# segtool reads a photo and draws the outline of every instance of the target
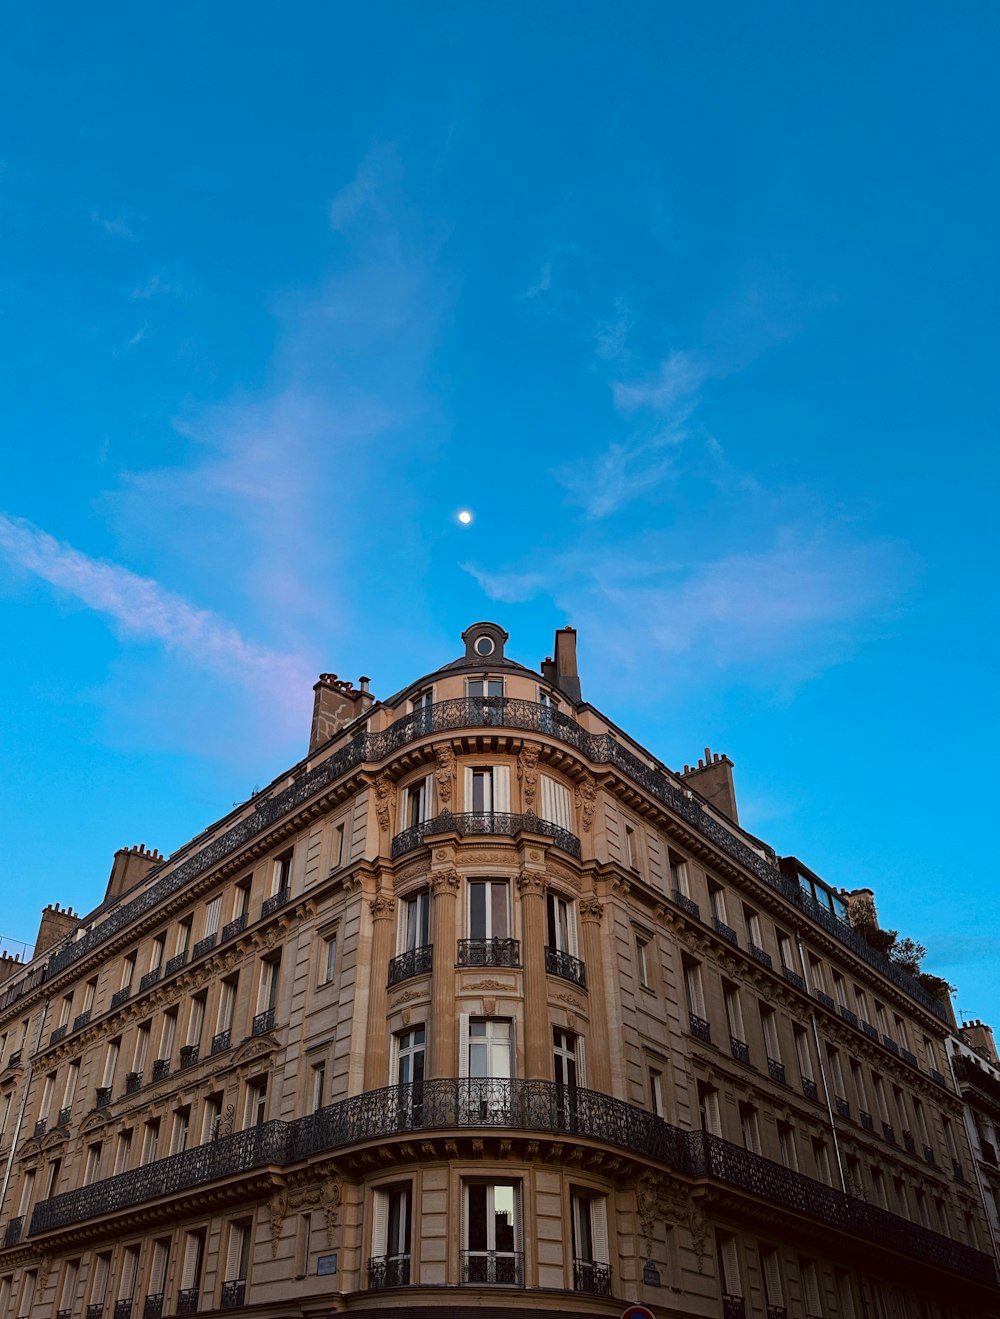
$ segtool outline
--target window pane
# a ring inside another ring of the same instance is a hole
[[[491,888],[491,908],[492,928],[491,933],[493,938],[507,938],[509,933],[507,914],[507,883],[492,883]]]
[[[495,1249],[499,1251],[513,1252],[515,1248],[514,1217],[514,1187],[509,1185],[498,1185],[493,1188],[494,1200],[495,1235]]]
[[[474,939],[481,939],[486,937],[486,885],[482,883],[472,883],[470,887],[470,937]]]
[[[473,1250],[488,1250],[487,1231],[487,1197],[489,1188],[485,1185],[472,1184],[467,1187],[468,1201],[468,1249]]]

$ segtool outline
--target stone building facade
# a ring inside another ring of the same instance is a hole
[[[385,1311],[406,1316],[613,1316],[640,1302],[659,1319],[828,1316],[843,1319],[964,1319],[1000,1313],[993,1249],[947,1052],[949,1010],[868,945],[849,919],[852,899],[740,828],[730,761],[715,754],[673,773],[582,699],[573,630],[558,631],[554,655],[535,672],[505,657],[506,632],[487,622],[466,630],[462,656],[385,701],[327,674],[317,683],[310,749],[301,763],[168,858],[139,847],[117,853],[104,904],[86,916],[48,907],[33,962],[0,964],[0,1318],[148,1319],[236,1310],[271,1319]]]

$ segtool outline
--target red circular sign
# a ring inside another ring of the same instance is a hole
[[[649,1309],[641,1305],[634,1305],[628,1307],[622,1314],[621,1319],[655,1319],[655,1317]]]

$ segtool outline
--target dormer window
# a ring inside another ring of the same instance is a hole
[[[495,649],[495,643],[492,637],[485,635],[478,636],[473,644],[473,648],[476,654],[481,657],[487,657],[494,653]]]

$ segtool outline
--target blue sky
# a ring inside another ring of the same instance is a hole
[[[483,617],[507,627],[513,656],[536,666],[565,622],[578,627],[584,694],[676,768],[709,746],[734,758],[744,824],[836,885],[874,887],[883,922],[927,944],[927,968],[959,984],[958,1009],[999,1024],[1000,911],[988,823],[994,812],[998,288],[995,6],[730,4],[369,5],[180,3],[160,8],[8,4],[0,14],[0,511],[2,935],[32,941],[45,901],[87,909],[101,898],[115,848],[141,841],[169,852],[304,753],[315,674],[370,675],[380,696],[459,654],[461,629]]]

